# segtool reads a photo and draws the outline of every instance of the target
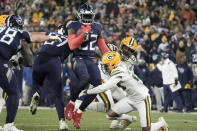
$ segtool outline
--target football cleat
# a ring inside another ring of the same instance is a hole
[[[68,130],[68,126],[65,121],[66,120],[60,120],[59,123],[60,127],[60,131]]]
[[[4,125],[3,130],[4,131],[24,131],[22,130],[17,129],[14,125],[14,123],[8,123]]]
[[[74,126],[78,129],[80,128],[80,122],[82,115],[82,111],[81,113],[77,113],[77,109],[74,113],[73,119],[74,121],[73,122]]]
[[[30,106],[30,111],[33,116],[35,114],[37,110],[37,106],[39,105],[40,96],[37,92],[33,95]]]
[[[131,116],[129,120],[125,120],[121,123],[122,127],[122,130],[124,130],[133,122],[137,120],[136,116]]]
[[[74,104],[73,104],[70,102],[69,102],[66,107],[65,114],[66,119],[71,120],[73,118]]]
[[[159,121],[163,123],[163,125],[165,126],[161,127],[162,131],[169,131],[169,129],[168,125],[163,117],[159,117]]]

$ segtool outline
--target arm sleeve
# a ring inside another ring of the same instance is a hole
[[[178,80],[178,72],[176,67],[174,63],[172,61],[171,63],[171,67],[173,71],[174,78],[177,78]]]
[[[81,34],[78,36],[75,35],[77,34],[72,34],[68,36],[68,43],[70,50],[74,50],[80,47],[83,42],[85,38],[86,37],[82,34]]]
[[[112,77],[107,81],[101,85],[98,86],[94,88],[90,89],[87,90],[87,94],[96,94],[104,92],[117,86],[115,85],[122,80],[121,79],[122,77],[121,76],[115,77],[116,76]]]
[[[103,38],[99,38],[101,39],[98,39],[97,44],[102,54],[104,54],[108,52],[109,52],[109,50]]]
[[[22,31],[21,33],[23,38],[26,42],[30,43],[32,40],[30,33],[26,31]]]

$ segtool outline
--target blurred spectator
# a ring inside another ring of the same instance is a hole
[[[184,6],[180,15],[180,18],[183,25],[188,24],[192,25],[194,21],[195,15],[194,11],[191,9],[190,10],[189,4],[185,4],[185,8]]]
[[[191,112],[192,110],[192,103],[191,92],[191,88],[193,85],[193,74],[191,68],[192,67],[189,67],[186,60],[186,56],[184,54],[180,56],[180,61],[178,65],[177,64],[178,75],[178,79],[180,82],[182,88],[174,93],[175,97],[179,98],[178,104],[179,108],[178,110],[181,112],[182,112],[184,105],[185,107],[186,112]]]
[[[150,89],[150,71],[146,64],[145,60],[143,59],[145,58],[140,58],[138,61],[138,65],[134,66],[134,72],[142,81],[145,86]]]
[[[178,47],[177,51],[176,52],[176,63],[180,63],[180,59],[182,55],[183,56],[185,53],[185,46],[183,41],[180,41]]]
[[[161,60],[158,65],[157,63],[157,68],[161,71],[162,75],[163,82],[164,98],[164,106],[163,110],[164,112],[168,112],[168,107],[170,103],[170,102],[172,99],[172,94],[173,94],[171,90],[170,89],[170,85],[176,83],[176,82],[178,79],[178,75],[176,67],[174,63],[170,60],[169,61],[168,54],[164,52],[162,52],[161,55],[162,56]],[[176,104],[178,100],[174,97],[173,98],[176,102]]]

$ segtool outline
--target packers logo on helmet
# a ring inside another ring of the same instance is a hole
[[[6,22],[5,24],[6,18],[9,16],[7,15],[1,15],[0,18],[0,26],[6,26]]]
[[[117,52],[116,52],[110,51],[112,52],[107,52],[107,53],[103,55],[101,62],[102,62],[102,69],[104,73],[107,72],[109,73],[120,64],[121,60],[120,59],[120,54]]]

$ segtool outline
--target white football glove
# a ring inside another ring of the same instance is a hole
[[[83,96],[87,95],[87,90],[82,90],[80,94],[79,93],[79,98]]]
[[[49,36],[50,38],[50,40],[55,41],[62,42],[61,38],[57,36]]]

